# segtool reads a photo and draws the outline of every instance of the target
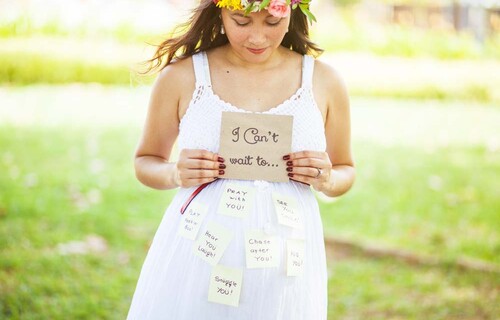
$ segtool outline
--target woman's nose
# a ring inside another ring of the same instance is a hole
[[[256,45],[264,44],[266,40],[266,36],[264,31],[262,30],[254,29],[250,34],[248,41],[252,44],[258,46]]]

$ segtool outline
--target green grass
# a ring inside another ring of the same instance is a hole
[[[471,32],[462,32],[458,33],[441,30],[427,30],[388,24],[378,24],[359,19],[353,11],[349,9],[334,11],[328,8],[322,8],[326,11],[316,13],[318,20],[311,28],[312,39],[331,52],[342,51],[357,51],[370,52],[383,56],[424,57],[432,57],[440,59],[475,59],[496,58],[500,57],[500,35],[493,34],[487,38],[483,45],[476,42]],[[106,26],[90,17],[77,25],[69,27],[56,17],[40,22],[35,15],[24,14],[12,20],[0,19],[0,38],[27,38],[35,36],[72,38],[77,39],[98,39],[108,41],[112,40],[124,43],[139,43],[157,41],[173,29],[173,25],[167,30],[155,30],[145,31],[135,25],[133,21],[123,21],[113,26]],[[179,12],[175,17],[178,18],[183,14]]]
[[[29,87],[0,90],[0,154],[0,289],[0,319],[121,319],[125,317],[144,257],[164,211],[175,192],[158,192],[143,187],[134,179],[132,154],[140,134],[148,92],[144,89],[86,87]],[[439,256],[451,261],[459,257],[470,257],[499,264],[499,202],[494,192],[499,189],[499,154],[494,143],[487,141],[500,115],[499,109],[480,106],[471,108],[433,103],[424,107],[418,103],[353,99],[354,148],[357,167],[357,183],[352,191],[335,202],[321,204],[326,234]],[[330,261],[329,304],[331,319],[493,319],[498,312],[498,290],[500,283],[495,275],[459,271],[452,267],[418,267],[401,264],[390,259],[370,260],[356,255]],[[74,241],[85,241],[89,235],[95,235],[105,244],[103,250],[80,255],[63,255],[61,245]],[[449,133],[452,138],[444,145],[433,125]],[[466,140],[470,129],[481,131],[476,140]],[[398,110],[407,115],[406,122],[400,121]],[[378,123],[380,128],[370,128],[366,123]],[[415,133],[398,128],[415,127]],[[369,130],[383,133],[379,137]],[[441,119],[453,119],[449,124]]]
[[[20,129],[3,125],[0,130],[2,155],[2,177],[0,181],[0,206],[1,210],[0,239],[2,250],[0,262],[0,286],[1,300],[0,315],[14,319],[83,319],[104,318],[123,319],[147,248],[164,209],[172,194],[155,192],[140,186],[133,177],[131,152],[137,132],[122,128],[113,130],[96,130],[92,133],[87,130],[65,128],[62,136],[60,128],[45,128]],[[58,244],[84,239],[89,235],[97,235],[105,239],[109,250],[103,253],[84,255],[60,255]]]
[[[333,29],[324,28],[313,33],[326,50],[331,52],[342,51],[349,51],[370,52],[382,56],[419,57],[430,57],[447,60],[498,58],[500,54],[500,36],[494,34],[485,40],[484,44],[477,43],[470,33],[456,33],[432,30],[422,30],[394,25],[383,27],[378,26],[364,27],[353,25],[346,30],[335,32],[332,37],[328,32]],[[338,30],[336,26],[333,30]]]
[[[357,181],[354,191],[341,200],[333,204],[323,206],[326,229],[330,232],[353,239],[359,239],[365,242],[377,242],[386,246],[397,247],[419,252],[436,255],[445,260],[455,260],[462,256],[476,258],[500,264],[500,220],[498,216],[500,204],[494,190],[500,190],[500,153],[490,153],[485,147],[465,147],[451,146],[428,152],[409,147],[381,147],[368,142],[356,141],[354,149],[358,159]]]
[[[25,38],[0,39],[0,82],[12,85],[25,85],[37,83],[53,84],[76,83],[97,83],[111,85],[139,84],[152,81],[152,77],[142,77],[138,73],[142,68],[141,63],[149,57],[151,49],[145,44],[137,44],[133,45],[119,43],[115,41],[101,41],[58,38],[31,37]]]
[[[476,41],[472,32],[468,31],[455,32],[451,30],[427,29],[388,23],[372,23],[370,17],[363,18],[353,10],[346,9],[334,12],[330,11],[328,17],[326,11],[318,24],[311,29],[313,39],[330,52],[345,51],[370,52],[382,56],[419,57],[429,57],[448,60],[463,59],[498,59],[500,55],[500,35],[496,33],[490,34],[483,43]]]
[[[454,269],[419,267],[402,264],[391,259],[371,260],[360,257],[352,257],[330,262],[331,277],[329,283],[329,319],[362,319],[379,320],[412,319],[416,320],[425,319],[433,320],[450,319],[495,319],[500,312],[498,287],[499,283],[497,275],[458,271]]]
[[[130,84],[132,75],[130,69],[125,65],[112,65],[100,62],[88,63],[74,59],[63,59],[39,54],[21,53],[5,53],[0,56],[0,64],[3,66],[0,69],[0,78],[7,84],[26,85],[36,83],[54,84],[78,82],[83,83],[118,84]]]
[[[145,76],[138,73],[145,70],[145,65],[141,63],[152,56],[153,47],[145,44],[126,44],[114,41],[104,41],[37,37],[0,39],[0,84],[11,85],[88,83],[96,83],[108,85],[131,85],[152,84],[154,75]],[[416,61],[392,58],[388,60],[372,56],[347,58],[340,56],[326,54],[322,59],[340,70],[348,85],[351,95],[365,97],[408,99],[464,100],[500,104],[500,96],[496,89],[500,83],[495,73],[488,71],[499,67],[495,60],[483,61],[442,62],[435,60],[428,62],[424,60]],[[360,62],[370,69],[363,72],[359,68]],[[411,66],[419,62],[419,71]],[[407,76],[411,71],[412,77]]]

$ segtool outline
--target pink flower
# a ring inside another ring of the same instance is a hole
[[[276,17],[280,17],[280,18],[288,16],[291,10],[289,5],[286,4],[286,0],[271,0],[269,5],[267,9],[270,14]]]

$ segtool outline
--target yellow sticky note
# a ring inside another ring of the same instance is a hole
[[[195,240],[199,230],[202,222],[206,215],[208,211],[208,207],[199,203],[195,202],[191,202],[186,210],[183,215],[183,218],[179,226],[178,235],[179,235],[188,239]]]
[[[290,227],[297,228],[303,228],[302,222],[301,215],[300,215],[298,202],[294,198],[286,196],[273,192],[272,196],[275,209],[279,223]]]
[[[216,265],[212,270],[210,281],[208,297],[208,301],[238,307],[242,285],[243,271],[238,268],[233,268],[221,265]]]
[[[194,253],[206,261],[213,266],[217,264],[219,261],[230,242],[233,236],[232,232],[225,227],[214,222],[210,221],[206,229],[200,236],[193,246]]]
[[[244,218],[250,213],[253,205],[255,192],[255,188],[251,187],[244,186],[240,186],[236,184],[230,183],[226,183],[221,198],[219,205],[218,212],[221,214],[235,217]]]
[[[277,236],[269,235],[259,230],[250,230],[245,232],[245,240],[246,262],[248,268],[254,268],[277,267],[279,266],[279,239]]]
[[[299,276],[303,274],[304,267],[305,251],[305,241],[301,239],[287,239],[286,252],[286,272],[287,276]]]

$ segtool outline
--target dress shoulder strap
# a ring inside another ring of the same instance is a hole
[[[312,88],[312,83],[314,67],[314,62],[315,62],[313,57],[309,55],[305,55],[303,56],[302,77],[302,86],[306,88]]]
[[[208,67],[208,61],[206,55],[207,54],[203,51],[192,55],[192,58],[197,86],[202,85],[210,85],[210,81]]]

